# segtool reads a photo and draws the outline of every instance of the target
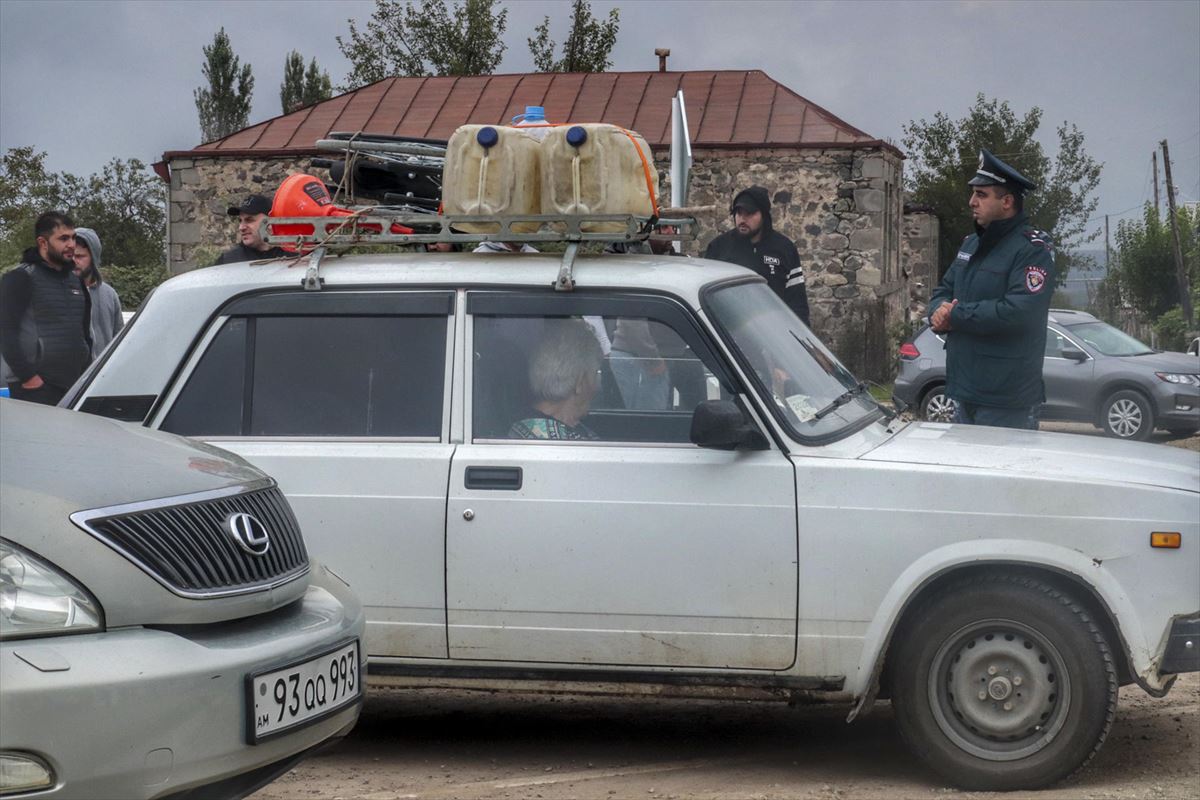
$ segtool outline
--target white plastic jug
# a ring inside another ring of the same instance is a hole
[[[539,141],[521,128],[485,125],[465,125],[458,128],[449,140],[444,163],[442,201],[444,215],[536,215],[541,213],[539,173]],[[493,232],[496,226],[481,224],[463,224],[458,226],[469,232]],[[538,223],[513,224],[513,232],[532,232],[538,229]]]
[[[575,125],[558,125],[550,129],[540,147],[542,213],[558,215],[618,214],[657,215],[658,175],[648,143],[638,134],[610,124],[590,123]],[[590,232],[619,232],[626,228],[618,223],[585,223],[580,228]]]
[[[541,142],[554,127],[546,119],[544,113],[544,107],[538,106],[527,106],[524,113],[513,117],[511,121],[514,127],[522,128],[532,137]]]

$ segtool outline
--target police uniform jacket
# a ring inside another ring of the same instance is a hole
[[[1006,408],[1030,407],[1045,400],[1042,372],[1048,313],[1055,282],[1053,250],[1048,235],[1028,225],[1023,213],[1012,218],[999,220],[967,237],[929,303],[930,315],[944,302],[959,301],[950,314],[950,331],[946,338],[947,395],[957,401]]]

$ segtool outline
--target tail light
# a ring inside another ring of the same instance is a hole
[[[915,359],[920,356],[920,352],[912,342],[902,344],[899,349],[899,356],[903,359]]]

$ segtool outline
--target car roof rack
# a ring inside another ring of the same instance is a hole
[[[475,243],[493,241],[519,244],[532,243],[564,242],[566,246],[554,287],[561,292],[574,289],[573,266],[580,245],[587,242],[618,243],[695,240],[697,229],[695,214],[705,208],[661,209],[659,216],[627,214],[539,215],[438,215],[377,206],[356,210],[351,215],[331,217],[267,217],[262,224],[262,238],[268,245],[295,248],[297,260],[307,257],[308,265],[302,285],[309,290],[319,290],[323,283],[319,273],[320,261],[330,250],[435,243]],[[278,233],[274,231],[304,228],[308,233]],[[674,233],[661,232],[665,226],[674,227]],[[464,226],[475,228],[474,233],[463,230]],[[590,230],[598,226],[613,230]]]

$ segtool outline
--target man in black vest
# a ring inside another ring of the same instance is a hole
[[[48,211],[38,217],[34,227],[37,245],[24,251],[22,263],[0,278],[0,352],[3,356],[3,377],[13,398],[52,405],[57,403],[89,364],[91,349],[90,318],[90,296],[82,279],[74,273],[75,224],[62,212]]]

